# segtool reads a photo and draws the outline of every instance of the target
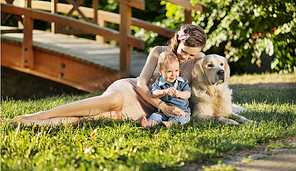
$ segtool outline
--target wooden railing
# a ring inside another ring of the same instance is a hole
[[[130,74],[130,45],[142,49],[145,47],[145,43],[141,40],[131,35],[130,25],[132,25],[152,31],[167,37],[171,37],[175,31],[170,29],[159,27],[147,22],[131,17],[131,8],[133,7],[145,10],[145,0],[117,0],[120,4],[120,14],[117,14],[99,10],[79,6],[82,0],[74,2],[73,0],[66,0],[73,5],[57,3],[57,0],[52,0],[52,2],[26,0],[26,3],[19,0],[5,0],[7,1],[1,0],[1,13],[3,19],[3,13],[11,13],[19,16],[23,15],[24,32],[23,49],[24,67],[33,67],[32,50],[32,40],[33,20],[36,19],[68,26],[76,29],[82,32],[101,36],[105,38],[100,41],[105,41],[104,39],[111,39],[119,42],[120,48],[120,77],[128,77]],[[202,6],[198,4],[192,6],[187,0],[166,0],[169,2],[185,7],[185,23],[191,23],[191,11],[193,10],[202,12],[203,10]],[[116,23],[121,25],[119,31],[106,28],[108,22]],[[59,13],[64,13],[69,16],[78,14],[83,17],[85,21],[78,20],[65,16],[56,14]],[[9,4],[4,4],[4,2],[18,4],[24,3],[20,6],[30,7],[34,9],[17,7]],[[88,18],[93,18],[94,23],[88,22]],[[97,0],[93,0],[93,4],[97,7]],[[51,11],[52,14],[40,11],[39,10]],[[54,30],[55,25],[51,30]]]
[[[43,20],[43,21],[59,23],[60,24],[65,24],[69,26],[83,31],[91,34],[100,35],[113,40],[120,41],[120,32],[91,23],[64,16],[56,14],[53,14],[46,12],[29,8],[23,8],[8,4],[1,4],[1,11],[6,13],[10,13],[18,15],[24,15],[23,19],[24,23],[24,31],[23,29],[24,34],[23,47],[24,59],[25,63],[30,63],[31,59],[30,56],[32,48],[32,37],[33,23],[33,19]],[[146,46],[142,40],[131,35],[127,35],[127,41],[128,45],[131,45],[139,48],[143,48]],[[29,66],[32,67],[34,66]]]

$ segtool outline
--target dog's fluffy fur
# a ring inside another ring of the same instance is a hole
[[[237,118],[240,123],[247,122],[253,122],[244,117],[233,112],[233,111],[238,112],[244,111],[245,109],[238,106],[232,106],[231,96],[232,92],[229,88],[226,79],[230,78],[230,69],[227,60],[223,57],[218,55],[212,54],[214,55],[208,55],[196,62],[194,68],[192,72],[192,86],[191,84],[192,92],[192,96],[190,99],[192,106],[192,117],[196,117],[201,120],[211,120],[211,119],[220,121],[224,123],[233,124],[237,125],[237,122],[228,118],[231,117]]]

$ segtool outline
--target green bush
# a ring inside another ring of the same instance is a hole
[[[262,66],[262,56],[269,56],[271,63],[268,64],[273,71],[279,72],[286,71],[291,72],[296,71],[296,5],[295,0],[189,0],[193,4],[198,3],[203,4],[205,13],[196,12],[192,12],[193,20],[193,24],[199,25],[205,29],[208,35],[208,42],[204,49],[205,54],[216,53],[224,56],[231,62],[236,63],[235,71],[239,73],[244,73],[249,66],[253,64],[258,66]],[[133,17],[154,23],[159,26],[178,30],[184,21],[184,8],[165,1],[145,0],[146,4],[146,10],[141,10],[133,8],[132,13]],[[143,39],[146,43],[147,51],[156,45],[165,45],[169,39],[152,32],[133,26],[132,29],[134,35]],[[119,3],[113,0],[99,0],[99,9],[116,13],[119,13]],[[16,21],[10,15],[4,20],[2,24],[7,25],[15,25]],[[92,7],[92,0],[85,0],[81,6]],[[118,24],[108,23],[108,27],[118,30]],[[34,26],[42,25],[44,28],[44,23],[40,24],[36,21]]]
[[[255,63],[260,67],[262,54],[267,54],[272,58],[271,67],[274,71],[285,71],[292,72],[296,70],[296,36],[296,2],[292,0],[191,0],[192,3],[200,3],[204,5],[205,13],[195,12],[192,13],[193,19],[193,24],[199,25],[205,29],[208,35],[208,41],[204,51],[207,53],[216,53],[225,56],[231,62],[238,62],[240,69],[251,63]],[[184,20],[184,9],[170,3],[162,1],[161,3],[166,5],[167,13],[166,11],[167,19],[160,22],[166,27],[176,29],[181,25]]]

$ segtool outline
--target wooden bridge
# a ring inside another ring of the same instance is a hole
[[[4,19],[7,13],[14,14],[19,21],[21,28],[17,28],[1,26],[1,66],[8,67],[23,72],[35,75],[71,86],[81,90],[90,92],[103,91],[114,81],[120,78],[129,77],[137,77],[145,63],[148,54],[132,51],[131,47],[144,49],[146,44],[142,40],[131,35],[130,26],[135,26],[146,29],[167,37],[172,37],[174,30],[159,27],[147,22],[131,17],[131,7],[145,9],[145,0],[117,0],[120,4],[120,14],[98,10],[98,0],[93,0],[93,9],[84,7],[79,7],[83,0],[67,0],[69,4],[58,3],[57,0],[52,0],[51,2],[41,1],[1,0],[1,20]],[[185,7],[185,23],[191,23],[191,10],[203,11],[202,5],[197,4],[193,7],[187,0],[166,0]],[[47,32],[38,30],[34,30],[34,19],[45,21],[51,23],[51,32]],[[86,33],[98,36],[96,41],[87,39],[79,38],[68,34]],[[113,30],[107,27],[107,22],[115,23],[120,25],[119,31]],[[107,44],[107,40],[113,40],[119,43],[119,46]],[[84,21],[70,17],[73,15],[80,15]],[[73,28],[69,30],[61,29],[65,26]],[[60,15],[62,13],[67,15]]]

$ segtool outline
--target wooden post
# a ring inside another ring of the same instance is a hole
[[[31,8],[31,0],[26,0],[26,2],[25,6]]]
[[[34,22],[33,18],[27,17],[26,16],[23,18],[24,26],[23,33],[24,35],[22,47],[22,58],[23,66],[25,67],[34,68],[33,50],[33,40],[32,38]]]
[[[57,4],[58,0],[51,0],[51,12],[52,14],[56,14],[57,12]],[[54,34],[58,33],[57,32],[57,24],[53,22],[51,24],[51,32]]]
[[[24,25],[23,20],[24,16],[22,15],[20,16],[16,16],[18,20],[18,30],[23,30],[24,29]],[[31,1],[25,0],[20,0],[18,5],[21,7],[31,7]]]
[[[93,20],[94,24],[98,24],[98,7],[99,3],[98,5],[98,0],[94,0],[92,1],[93,5],[94,15]]]
[[[131,34],[130,25],[131,27],[131,6],[121,3],[120,4],[120,13],[121,17],[120,28],[120,35],[119,39],[120,49],[120,77],[122,78],[131,76],[130,75],[130,47],[127,42],[127,35],[130,34]]]
[[[106,40],[103,36],[97,35],[96,36],[96,41],[100,43],[107,43],[107,38]],[[98,20],[98,25],[102,27],[107,27],[107,23],[104,19],[100,18]]]
[[[95,24],[97,24],[102,27],[107,27],[107,22],[105,22],[105,20],[101,18],[98,17],[98,4],[99,6],[98,0],[93,0],[93,2],[94,16],[93,20]],[[96,36],[96,41],[100,43],[107,43],[107,41],[104,37],[97,35]]]
[[[193,11],[186,9],[185,10],[185,19],[184,24],[191,24],[192,23],[192,19],[191,12]]]

